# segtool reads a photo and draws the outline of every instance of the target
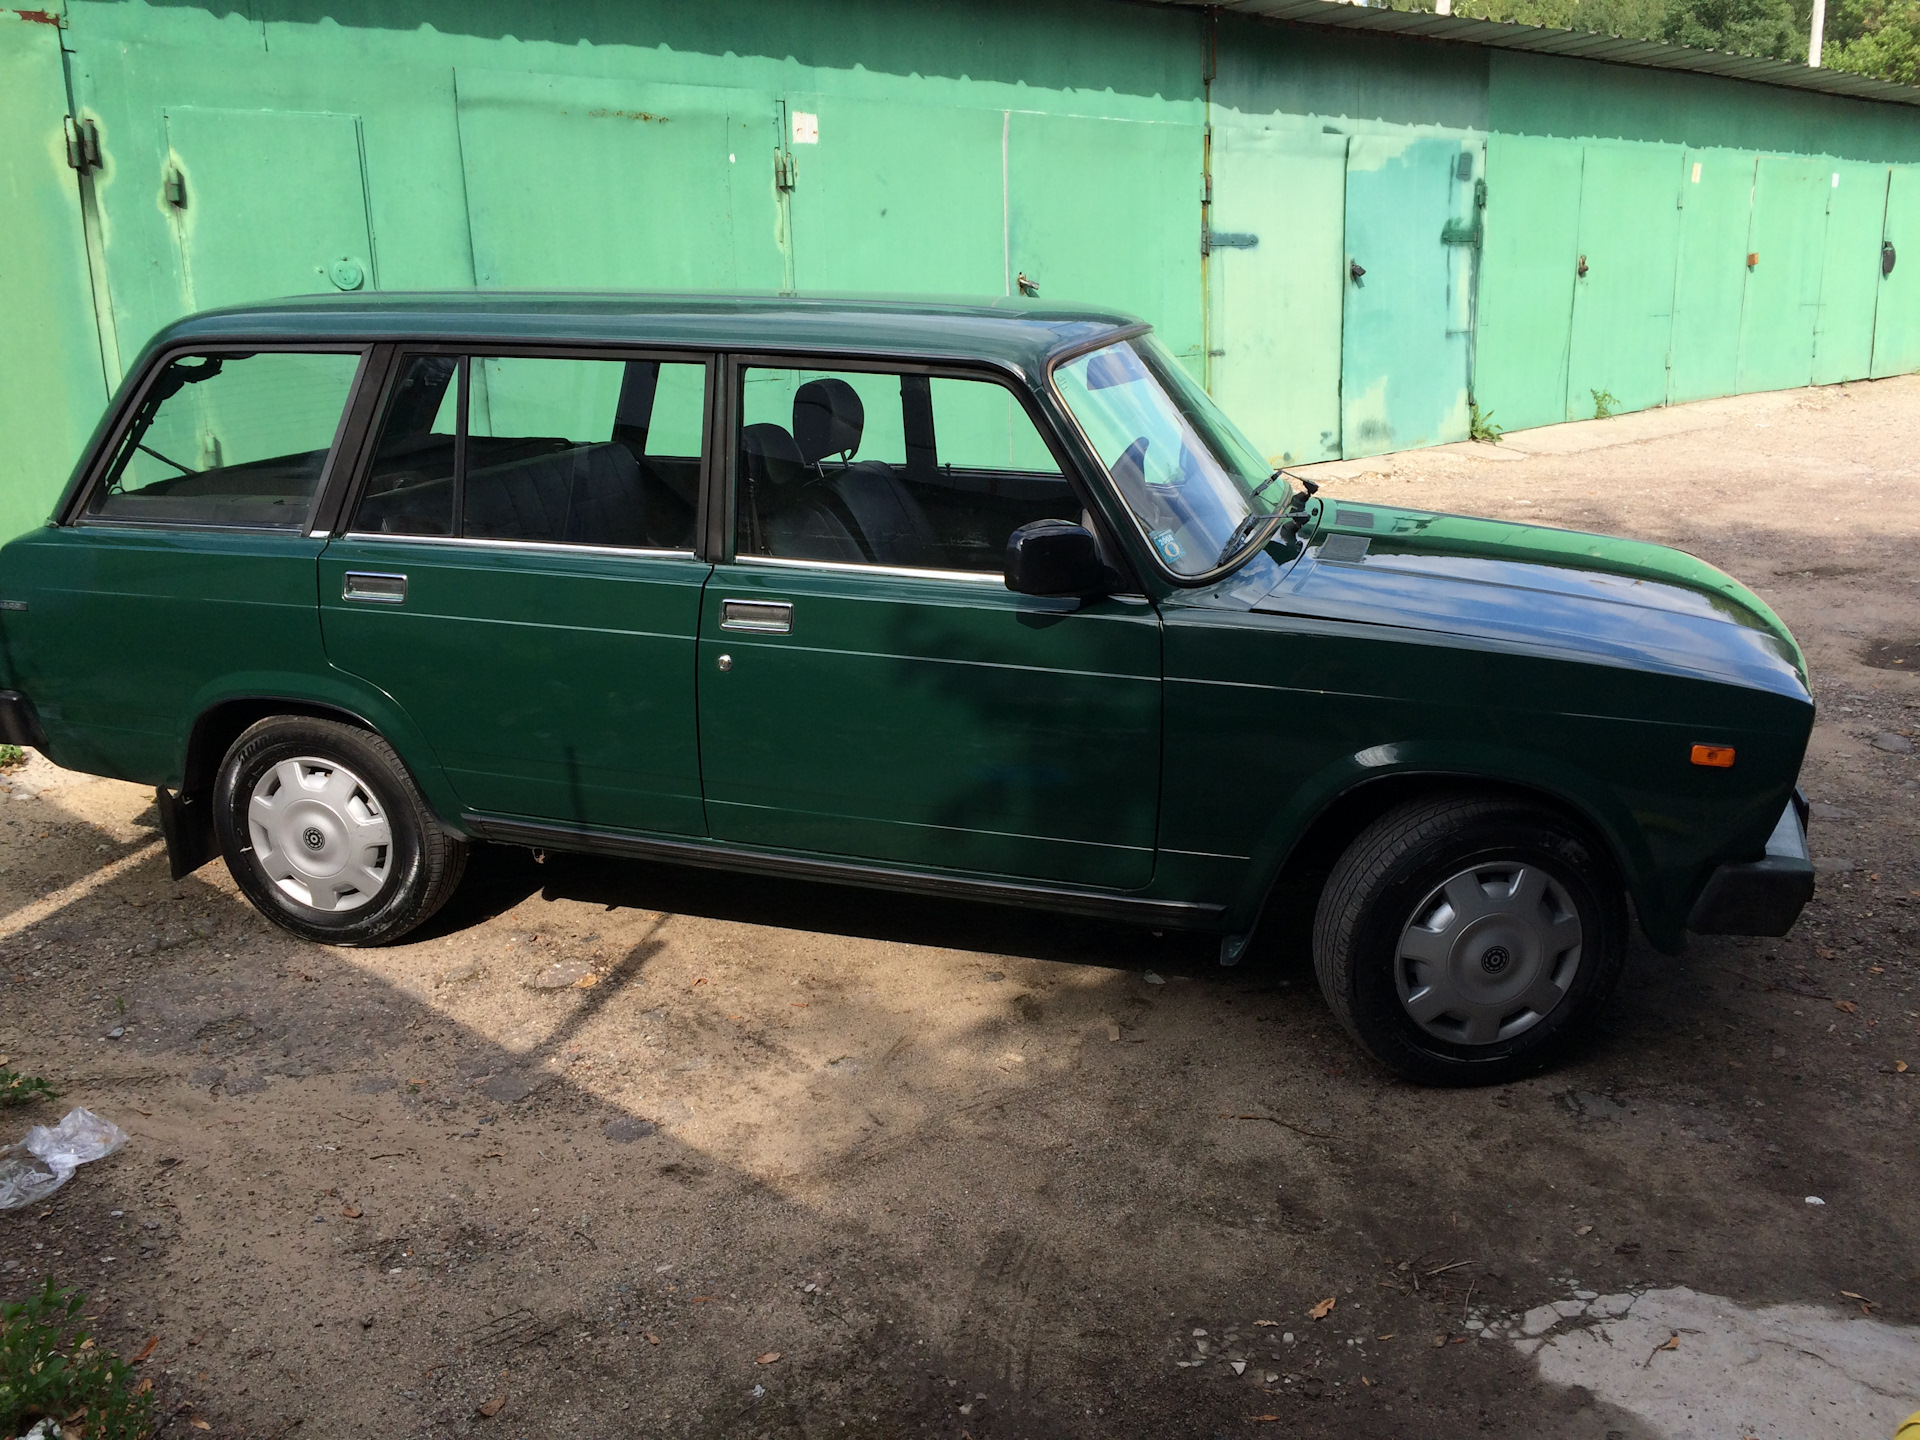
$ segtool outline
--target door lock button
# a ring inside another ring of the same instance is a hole
[[[718,669],[723,672],[730,671],[733,665],[732,657],[728,654],[722,654],[718,657],[717,664]]]

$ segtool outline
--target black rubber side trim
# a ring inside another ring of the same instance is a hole
[[[167,850],[172,879],[177,881],[214,859],[220,852],[213,821],[210,795],[176,794],[162,787],[155,790],[155,801]]]
[[[1777,937],[1787,934],[1814,893],[1815,876],[1809,853],[1802,810],[1805,799],[1796,792],[1768,841],[1764,857],[1756,861],[1725,865],[1715,869],[1689,913],[1687,928],[1695,933]]]
[[[0,690],[0,743],[31,747],[42,750],[46,749],[46,739],[31,701],[22,693],[10,690]]]
[[[672,840],[465,813],[461,819],[473,834],[487,840],[539,849],[604,855],[1000,904],[1127,922],[1197,930],[1217,929],[1227,909],[1224,905],[1156,900],[1082,890],[949,875],[932,872],[797,857],[706,842]]]

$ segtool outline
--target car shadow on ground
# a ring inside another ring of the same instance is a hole
[[[128,1354],[159,1335],[146,1369],[169,1406],[238,1433],[347,1433],[374,1403],[406,1434],[462,1434],[495,1417],[554,1436],[609,1433],[1045,1436],[1238,1434],[1251,1414],[1282,1413],[1299,1436],[1390,1433],[1393,1409],[1475,1427],[1511,1401],[1583,1435],[1632,1427],[1494,1344],[1398,1347],[1373,1335],[1453,1329],[1447,1308],[1472,1298],[1447,1275],[1417,1293],[1393,1265],[1472,1233],[1394,1237],[1398,1215],[1432,1208],[1430,1187],[1403,1131],[1412,1095],[1360,1067],[1313,999],[1282,995],[1146,933],[819,886],[761,886],[697,872],[477,856],[468,925],[381,950],[337,951],[292,940],[258,919],[217,866],[172,883],[154,853],[21,929],[0,928],[4,954],[43,956],[41,974],[9,987],[8,1031],[32,1030],[13,1062],[53,1074],[70,1102],[125,1122],[135,1142],[33,1211],[4,1215],[12,1293],[51,1273],[88,1289],[103,1340]],[[569,956],[590,964],[594,985],[544,993],[526,982]],[[69,815],[48,822],[76,857],[107,833]],[[1343,1297],[1331,1322],[1305,1318],[1324,1290]],[[1275,1315],[1299,1329],[1291,1346],[1252,1323]],[[772,926],[804,943],[760,959]],[[124,1039],[101,1040],[104,1014],[125,1018]]]

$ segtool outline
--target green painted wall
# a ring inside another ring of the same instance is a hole
[[[1046,297],[1114,303],[1148,317],[1277,462],[1359,454],[1464,435],[1469,395],[1509,429],[1590,412],[1595,389],[1624,409],[1741,389],[1920,367],[1920,127],[1912,110],[1695,77],[1328,31],[1114,0],[842,0],[802,7],[774,0],[477,0],[68,0],[62,28],[0,16],[0,366],[28,381],[0,388],[0,533],[44,515],[112,383],[155,329],[191,309],[304,290],[552,286],[1010,292],[1022,274]],[[65,165],[61,125],[69,110],[98,126],[105,164],[83,180]],[[1883,237],[1903,261],[1879,278]]]
[[[1913,107],[1847,99],[1693,74],[1640,69],[1504,51],[1489,52],[1487,127],[1498,131],[1576,139],[1610,139],[1832,155],[1859,160],[1920,161],[1920,127]]]
[[[43,521],[105,400],[100,339],[94,327],[87,254],[75,172],[68,167],[62,118],[67,115],[58,28],[0,11],[0,378],[0,535],[13,536]]]

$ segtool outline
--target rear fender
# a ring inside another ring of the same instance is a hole
[[[223,676],[198,692],[174,738],[175,768],[167,783],[189,795],[208,792],[230,741],[248,725],[274,714],[306,714],[339,719],[374,731],[392,745],[439,820],[450,833],[466,834],[458,820],[462,807],[434,749],[398,704],[386,693],[336,669],[325,673],[254,671]]]

